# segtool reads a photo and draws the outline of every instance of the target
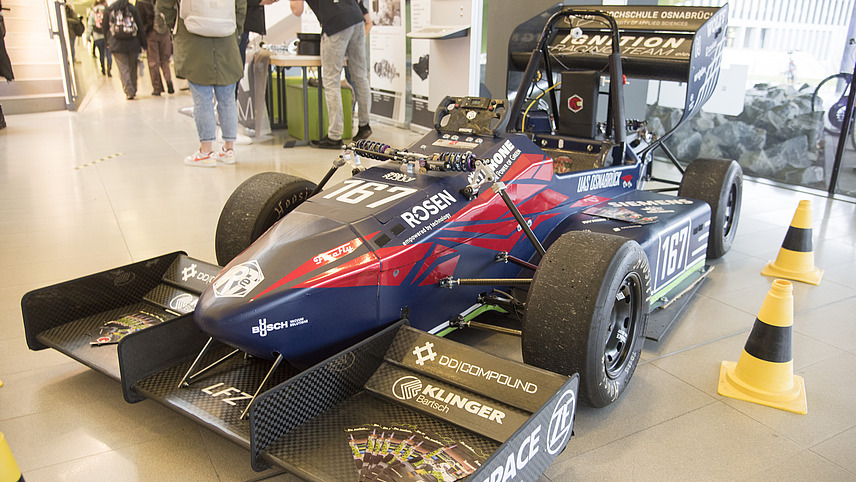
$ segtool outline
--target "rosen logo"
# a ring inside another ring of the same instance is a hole
[[[264,280],[264,276],[257,261],[253,260],[234,266],[217,279],[213,285],[215,296],[220,297],[244,297],[248,294]]]
[[[583,108],[583,100],[580,96],[576,94],[568,98],[568,109],[573,112],[576,113],[580,112]]]
[[[549,429],[547,436],[547,451],[552,455],[558,453],[567,443],[571,433],[573,424],[573,415],[575,410],[576,400],[573,391],[569,390],[562,394],[556,407],[551,417]]]
[[[393,385],[392,392],[395,397],[401,400],[409,400],[417,396],[422,389],[423,386],[421,380],[413,376],[405,376],[398,379]]]

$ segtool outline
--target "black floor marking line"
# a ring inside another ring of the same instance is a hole
[[[121,152],[119,152],[114,154],[106,156],[91,162],[77,166],[74,169],[76,170],[92,166],[96,164],[125,154]]]

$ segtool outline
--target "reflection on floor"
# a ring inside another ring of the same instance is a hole
[[[27,480],[247,480],[272,474],[276,480],[292,480],[290,475],[251,471],[248,452],[156,403],[125,404],[117,383],[53,351],[28,352],[24,339],[20,309],[20,297],[29,290],[180,249],[202,260],[214,261],[213,238],[218,215],[227,197],[238,184],[256,172],[280,171],[318,180],[327,169],[335,153],[307,148],[281,149],[282,134],[236,148],[237,165],[205,169],[184,167],[182,159],[197,147],[193,120],[176,112],[192,103],[188,92],[125,101],[116,76],[92,88],[80,111],[8,116],[8,128],[0,132],[0,265],[5,281],[0,288],[0,412],[0,426]],[[856,205],[814,197],[814,248],[817,265],[827,271],[819,287],[795,282],[794,369],[806,379],[809,415],[802,416],[721,397],[716,392],[720,361],[737,360],[771,280],[758,274],[765,263],[776,256],[797,204],[806,195],[747,181],[738,237],[730,254],[712,263],[716,268],[671,334],[659,343],[648,343],[629,389],[618,402],[604,409],[579,408],[575,436],[542,480],[595,480],[607,477],[640,480],[736,479],[769,480],[853,480],[856,476],[856,341]],[[461,336],[488,350],[518,357],[513,339],[475,332]],[[376,124],[373,138],[401,148],[420,137],[411,132]]]

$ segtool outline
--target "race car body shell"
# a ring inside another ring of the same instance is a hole
[[[317,361],[401,317],[404,309],[413,327],[435,333],[448,326],[449,321],[474,304],[478,294],[491,290],[484,286],[457,286],[453,291],[438,287],[443,278],[514,278],[522,275],[519,265],[495,262],[495,255],[501,251],[527,261],[537,254],[500,196],[485,184],[471,201],[460,190],[477,179],[478,173],[450,172],[409,173],[393,162],[368,169],[326,189],[299,206],[229,264],[200,297],[195,316],[199,327],[211,336],[259,357],[271,358],[280,353],[292,363],[303,366]],[[634,202],[675,197],[637,191],[641,163],[625,164],[578,172],[561,172],[550,157],[525,136],[509,134],[496,137],[471,137],[454,140],[432,131],[413,146],[426,154],[448,150],[450,146],[463,144],[479,158],[488,160],[530,228],[546,245],[569,229],[590,229],[580,223],[583,210],[627,197]],[[653,242],[671,222],[671,216],[632,232],[629,228],[614,233],[637,239],[651,258],[658,251]],[[680,215],[704,219],[708,214]],[[700,207],[705,204],[686,201],[687,205]]]

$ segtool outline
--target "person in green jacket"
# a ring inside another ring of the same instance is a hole
[[[178,13],[179,4],[178,0],[157,0],[156,8],[163,13],[167,25],[174,30],[174,64],[176,77],[186,79],[189,84],[194,103],[193,114],[199,138],[200,146],[196,152],[185,158],[185,165],[205,167],[215,167],[217,160],[230,165],[234,163],[234,142],[237,136],[237,112],[235,95],[236,83],[243,77],[243,66],[238,48],[245,19],[247,0],[235,0],[235,33],[220,37],[210,37],[191,33]],[[213,150],[213,143],[216,139],[216,121],[214,104],[215,98],[224,144],[218,151]]]

